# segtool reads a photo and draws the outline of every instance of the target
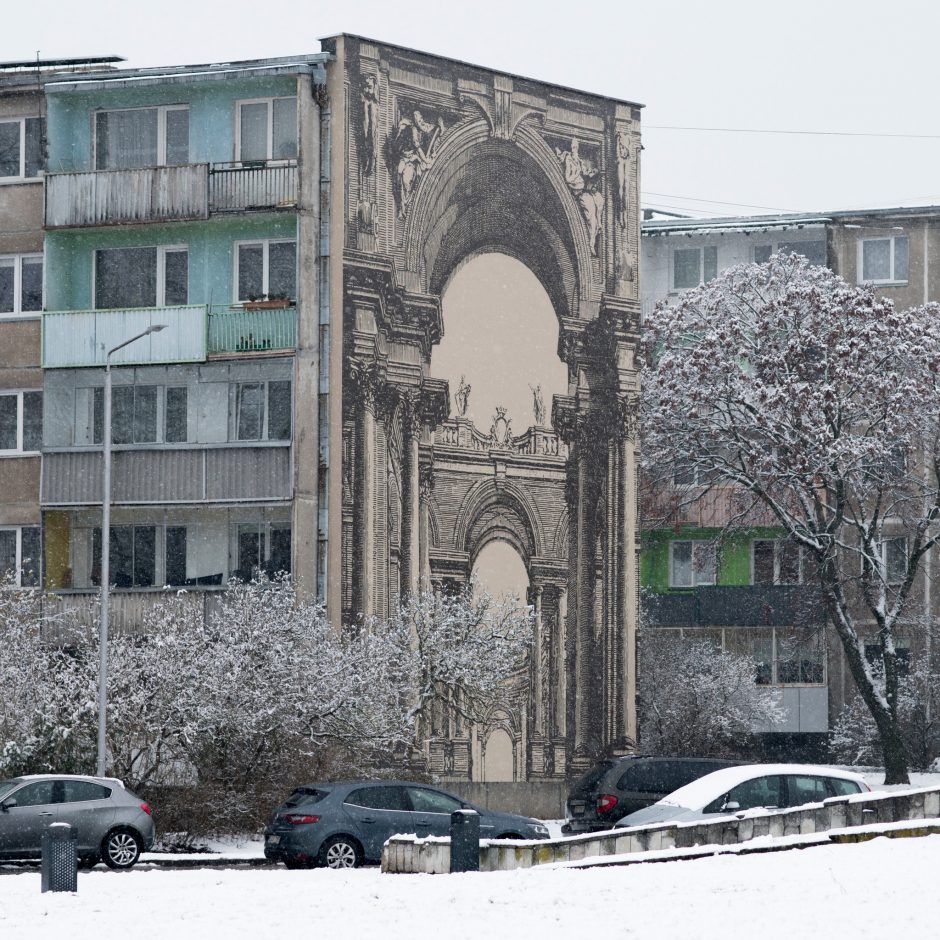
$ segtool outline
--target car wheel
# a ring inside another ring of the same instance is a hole
[[[102,855],[106,865],[110,868],[118,870],[129,869],[138,861],[142,848],[142,842],[137,833],[129,829],[119,829],[109,832],[102,843]]]
[[[320,850],[320,862],[325,867],[335,869],[345,869],[359,867],[363,861],[363,851],[355,840],[347,836],[338,835],[332,837],[324,842]]]

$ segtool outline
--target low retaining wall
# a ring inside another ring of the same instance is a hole
[[[904,821],[940,818],[940,787],[860,797],[839,797],[800,808],[740,818],[731,816],[704,823],[673,824],[617,829],[611,831],[538,842],[498,841],[480,841],[480,871],[508,870],[607,856],[631,854],[708,845],[733,845],[764,837],[773,838],[820,833],[830,830]],[[395,836],[384,846],[381,871],[393,873],[448,873],[450,860],[449,839],[419,839],[413,836]]]
[[[559,819],[564,817],[568,786],[564,780],[549,780],[525,782],[472,782],[442,779],[441,786],[481,808],[521,814],[539,819]]]

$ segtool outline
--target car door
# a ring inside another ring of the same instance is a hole
[[[363,786],[351,791],[344,799],[343,808],[354,824],[363,847],[366,858],[372,860],[380,858],[383,845],[392,835],[414,833],[415,827],[405,787],[401,785],[384,784]]]
[[[116,815],[116,807],[110,799],[111,791],[108,787],[88,781],[69,779],[61,781],[62,790],[61,801],[57,806],[57,821],[67,823],[75,829],[78,851],[97,849]]]
[[[419,837],[434,836],[450,836],[451,813],[464,807],[464,802],[444,792],[421,786],[409,786],[407,789],[413,812],[416,832]],[[483,827],[481,818],[481,835]]]
[[[41,850],[42,831],[57,818],[53,780],[43,780],[26,783],[7,795],[4,801],[6,808],[0,811],[0,853],[10,856],[21,855],[39,856]],[[13,800],[16,805],[10,805]]]

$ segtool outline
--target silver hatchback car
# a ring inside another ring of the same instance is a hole
[[[0,781],[0,859],[40,858],[42,832],[53,822],[69,823],[77,835],[77,849],[80,865],[91,866],[102,860],[112,869],[128,869],[136,863],[141,853],[152,846],[156,834],[149,805],[125,788],[120,780],[101,776],[51,775],[27,775]]]

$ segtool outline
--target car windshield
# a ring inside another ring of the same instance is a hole
[[[9,793],[23,782],[21,778],[14,778],[8,780],[0,781],[0,800],[3,800]]]

